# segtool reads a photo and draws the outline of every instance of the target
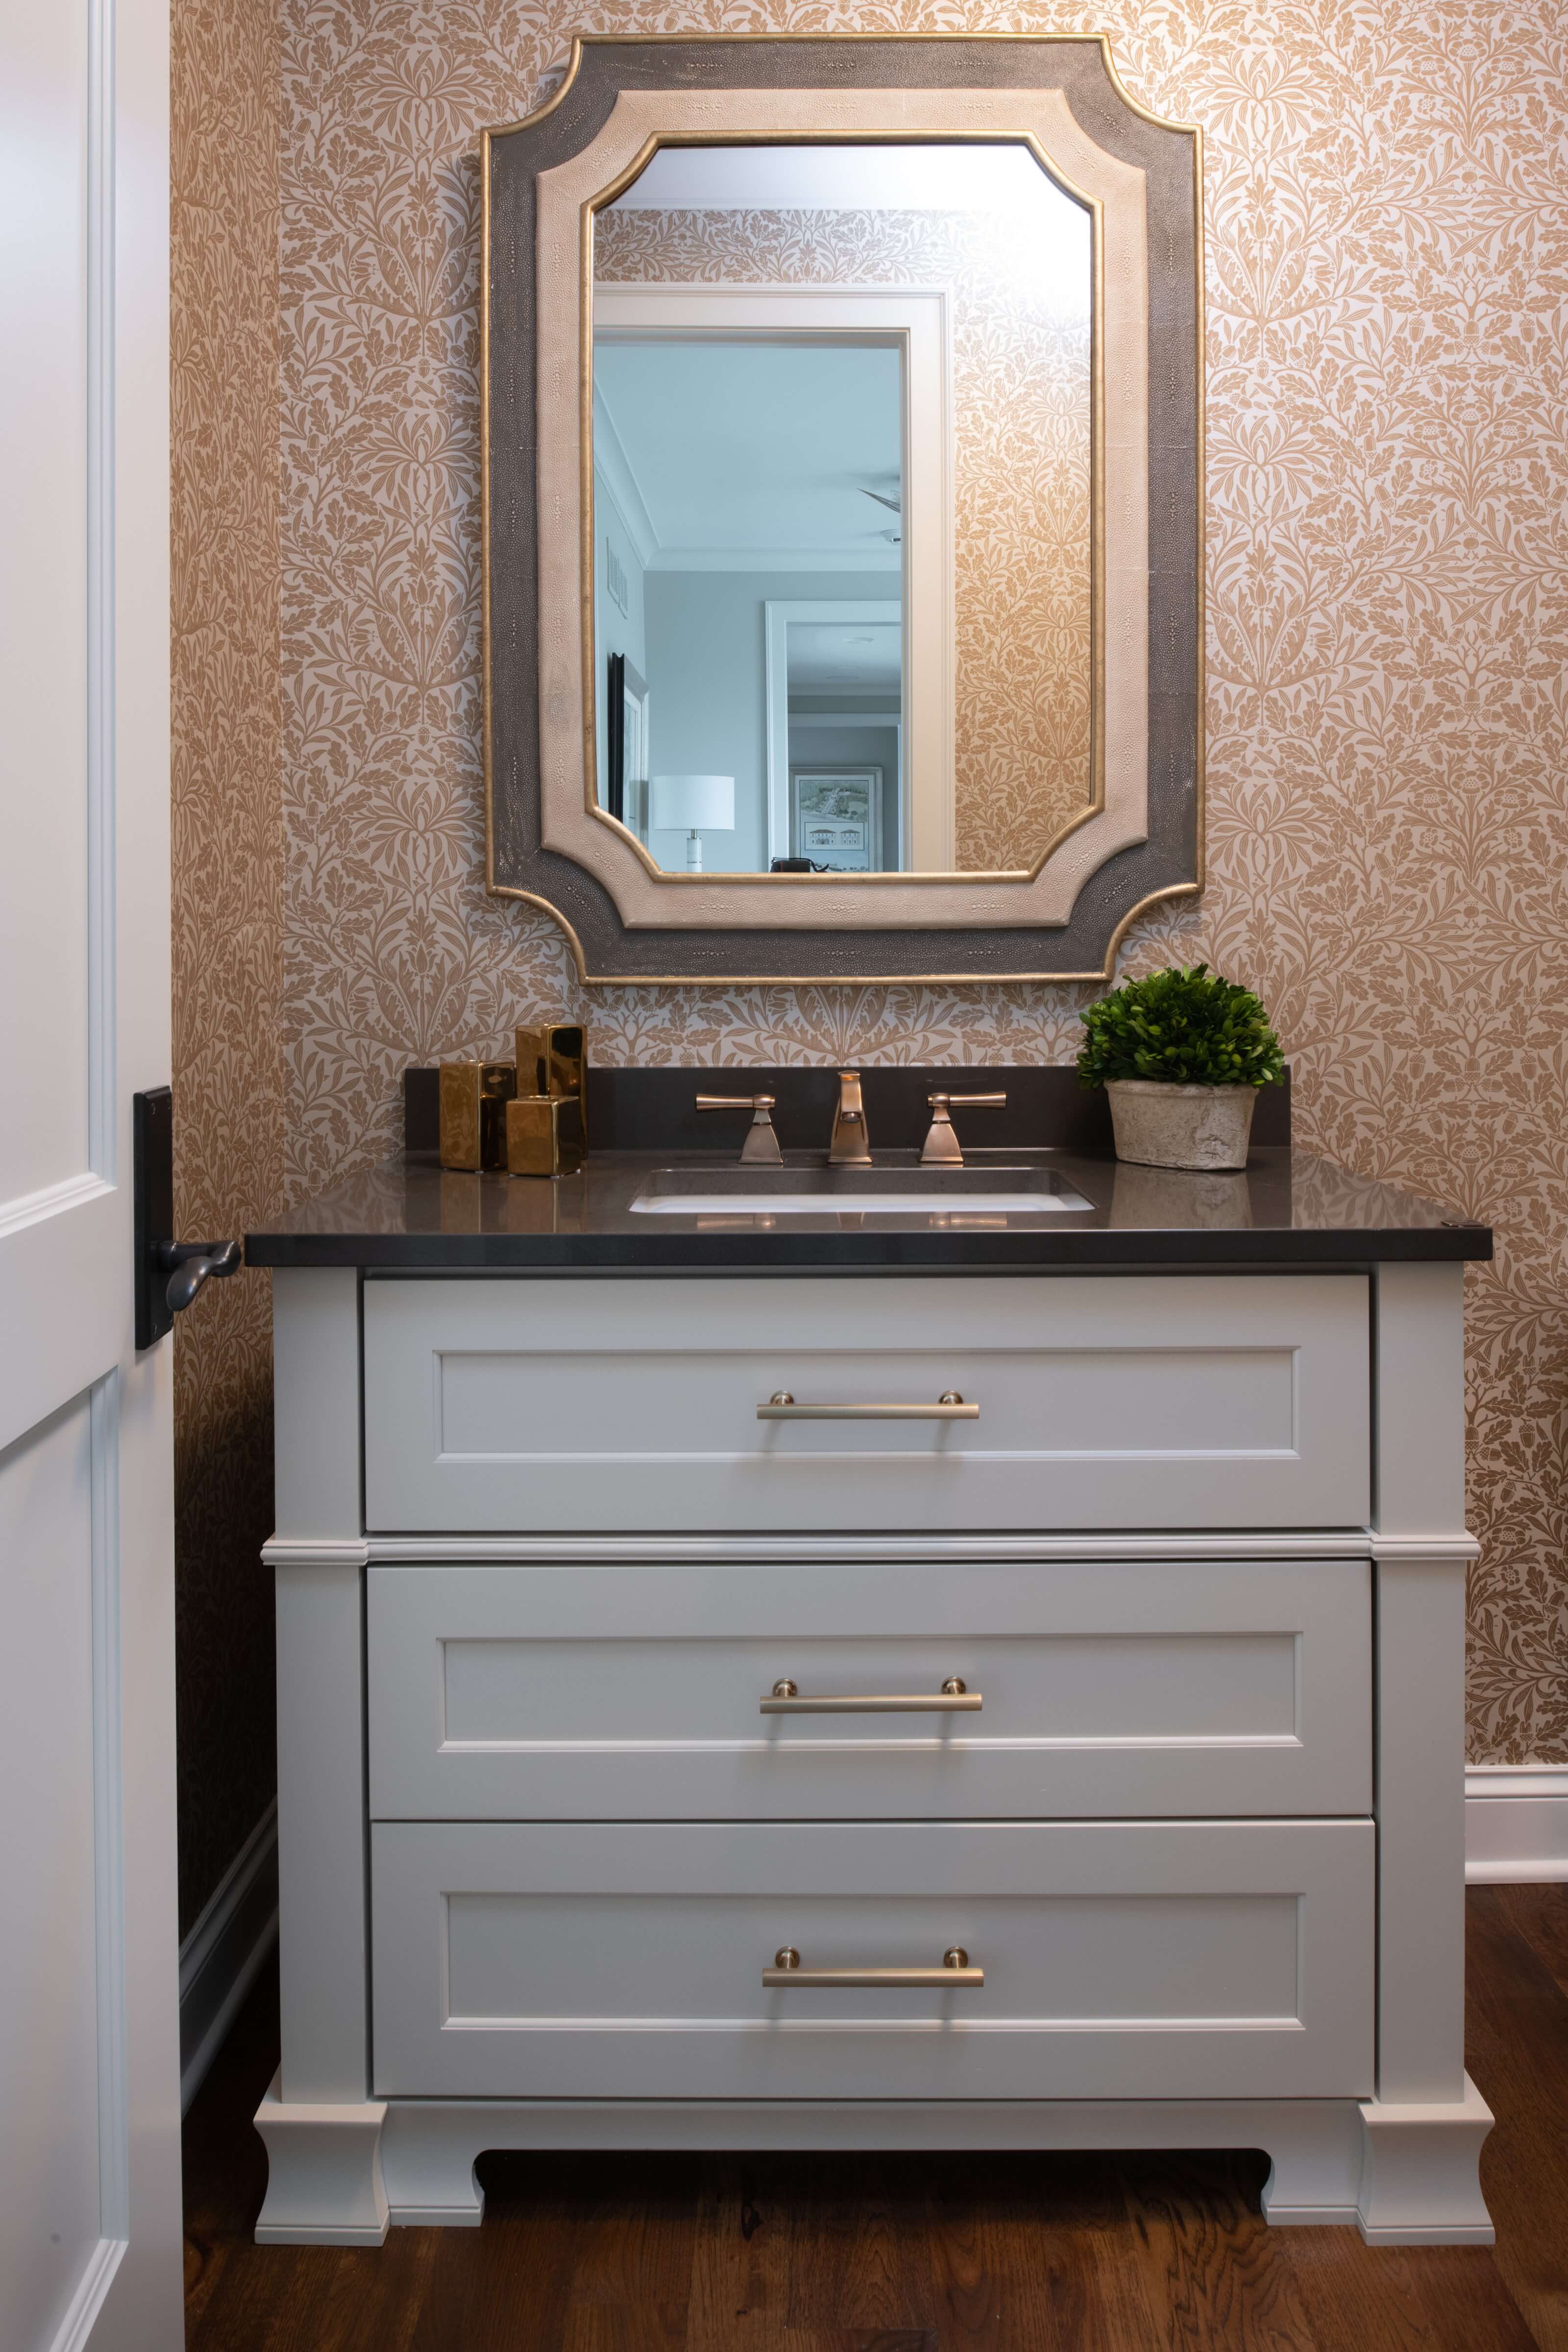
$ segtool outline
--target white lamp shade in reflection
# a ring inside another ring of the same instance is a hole
[[[700,833],[706,830],[734,830],[734,777],[728,775],[708,774],[654,775],[649,782],[649,829],[676,829],[688,831],[687,871],[702,871]]]

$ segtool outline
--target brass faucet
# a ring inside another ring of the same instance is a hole
[[[1005,1108],[1007,1098],[1005,1091],[961,1095],[940,1092],[927,1096],[932,1118],[921,1154],[921,1165],[963,1166],[963,1152],[950,1116],[952,1107]]]
[[[839,1076],[839,1096],[833,1120],[828,1156],[830,1164],[869,1164],[871,1158],[859,1073],[841,1071]]]
[[[693,1105],[698,1113],[748,1110],[753,1115],[740,1155],[741,1164],[781,1164],[782,1155],[771,1116],[776,1098],[769,1094],[731,1097],[699,1094]]]

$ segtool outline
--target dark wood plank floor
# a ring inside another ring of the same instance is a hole
[[[1468,2066],[1499,2119],[1482,2161],[1497,2249],[1367,2250],[1351,2229],[1268,2231],[1258,2206],[1265,2163],[1253,2155],[635,2158],[489,2157],[481,2161],[488,2210],[480,2231],[396,2230],[381,2251],[256,2248],[249,2235],[264,2189],[265,2159],[248,2121],[276,2063],[276,1979],[261,1980],[194,2106],[185,2131],[187,2323],[191,2352],[1568,2352],[1568,1886],[1471,1890]]]

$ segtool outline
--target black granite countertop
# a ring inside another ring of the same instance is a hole
[[[1151,1169],[1069,1150],[971,1152],[973,1167],[1048,1169],[1091,1204],[1079,1211],[991,1213],[984,1199],[943,1201],[941,1210],[871,1214],[836,1212],[769,1217],[737,1202],[720,1214],[643,1214],[630,1206],[655,1168],[732,1170],[735,1154],[606,1153],[592,1156],[581,1174],[552,1181],[442,1171],[431,1156],[412,1154],[351,1177],[245,1240],[248,1265],[289,1267],[355,1266],[406,1272],[555,1272],[1013,1270],[1157,1266],[1260,1265],[1363,1266],[1386,1261],[1489,1259],[1491,1231],[1429,1201],[1285,1145],[1260,1145],[1242,1172],[1204,1173]],[[879,1165],[908,1170],[913,1154],[877,1154]],[[821,1156],[790,1155],[791,1166],[821,1168]]]

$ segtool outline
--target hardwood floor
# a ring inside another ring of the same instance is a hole
[[[266,2164],[249,2119],[276,2063],[276,1978],[261,1979],[187,2118],[185,2137],[187,2338],[191,2352],[1568,2352],[1568,1886],[1470,1891],[1469,2069],[1499,2118],[1482,2160],[1497,2249],[1366,2249],[1352,2230],[1267,2230],[1258,2208],[1266,2163],[1254,2155],[483,2158],[488,2214],[481,2231],[395,2230],[381,2251],[256,2248],[248,2236],[263,2193]]]

